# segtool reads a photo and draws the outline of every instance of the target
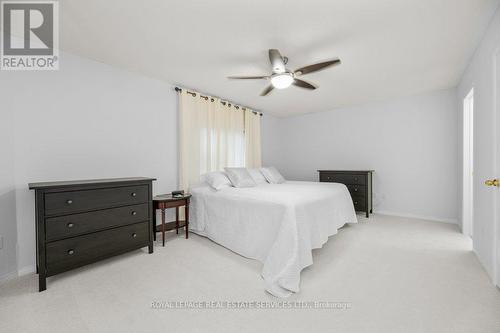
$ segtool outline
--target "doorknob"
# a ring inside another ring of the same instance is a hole
[[[485,181],[485,185],[489,186],[493,186],[500,187],[500,180],[498,179],[494,179],[492,180],[487,180]]]

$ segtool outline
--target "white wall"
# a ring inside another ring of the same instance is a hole
[[[282,149],[283,143],[281,139],[281,131],[283,118],[274,117],[270,115],[264,114],[262,118],[261,125],[262,156],[262,161],[263,165],[269,165],[276,164],[275,162],[279,161],[283,158],[284,150]]]
[[[10,111],[9,101],[4,100],[2,92],[4,86],[0,84],[1,107],[0,112],[0,235],[3,239],[3,247],[0,251],[0,281],[12,276],[17,270],[16,257],[17,230],[16,221],[15,188],[14,160],[13,137],[13,115]]]
[[[3,151],[5,144],[2,139],[2,157],[7,156],[7,164],[15,167],[15,191],[17,219],[17,227],[12,224],[12,211],[2,212],[0,233],[6,228],[9,244],[15,242],[13,228],[17,228],[18,259],[17,264],[20,273],[32,271],[35,263],[34,192],[28,190],[27,183],[41,181],[137,176],[157,177],[154,187],[154,193],[168,192],[177,188],[177,127],[176,96],[170,84],[119,70],[106,65],[67,54],[62,54],[60,70],[49,72],[0,72],[0,92],[2,103],[2,116],[13,117],[12,138],[1,138],[14,143],[13,158]],[[13,207],[13,195],[14,185],[8,175],[1,178],[0,195],[7,194],[6,198],[0,197],[0,205]],[[14,258],[9,252],[9,262]],[[10,107],[4,108],[6,101]],[[8,272],[0,271],[0,276]]]
[[[495,224],[492,211],[495,204],[495,198],[494,189],[484,187],[484,180],[500,176],[496,174],[495,165],[495,156],[493,150],[492,140],[494,140],[495,109],[494,82],[494,58],[496,53],[500,52],[500,9],[497,10],[485,35],[462,78],[457,90],[459,121],[461,129],[463,124],[462,113],[462,99],[467,95],[471,88],[474,88],[474,211],[473,244],[474,249],[485,268],[492,278],[494,274],[494,254]],[[460,157],[462,153],[462,133],[459,131]],[[460,192],[462,188],[461,168],[458,180]],[[460,208],[462,204],[460,196],[459,201]]]
[[[341,108],[330,111],[279,119],[275,119],[265,116],[263,129],[264,147],[269,146],[268,150],[264,149],[263,159],[265,164],[277,166],[288,179],[317,181],[318,177],[317,169],[374,169],[374,208],[376,212],[420,217],[450,222],[457,222],[457,181],[458,174],[457,129],[458,123],[456,97],[456,89],[451,89],[385,102],[353,107]]]

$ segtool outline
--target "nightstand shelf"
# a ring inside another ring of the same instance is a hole
[[[186,224],[185,221],[186,220],[179,220],[177,228],[176,225],[176,221],[166,222],[165,223],[165,231],[169,231],[177,229],[177,234],[178,232],[178,230],[184,228]],[[156,230],[155,228],[156,233],[158,233],[162,232],[162,225],[160,224],[161,225],[156,225]]]

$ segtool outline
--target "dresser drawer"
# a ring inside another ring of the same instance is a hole
[[[137,248],[148,245],[149,237],[149,222],[140,223],[103,231],[58,241],[47,243],[46,248],[47,274],[51,275],[73,268],[93,262],[101,258],[108,257],[130,249]]]
[[[66,238],[114,227],[122,226],[140,222],[147,221],[149,217],[149,204],[140,204],[96,211],[56,217],[46,219],[46,240],[51,241],[59,239]]]
[[[149,191],[147,185],[140,185],[136,186],[132,186],[76,191],[49,193],[45,195],[45,215],[68,214],[89,210],[93,210],[126,205],[130,205],[148,202],[149,198]]]
[[[364,185],[346,185],[350,193],[353,197],[356,196],[361,197],[359,196],[363,196],[364,198],[366,191],[366,186]]]
[[[346,184],[346,185],[351,184],[359,184],[366,185],[366,175],[362,174],[352,174],[330,173],[321,173],[320,176],[320,181],[323,182],[334,182]]]
[[[366,209],[366,199],[363,197],[354,197],[352,198],[354,206],[354,207],[356,211],[365,211]]]

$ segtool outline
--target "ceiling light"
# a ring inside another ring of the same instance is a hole
[[[292,75],[288,73],[283,73],[285,74],[277,74],[273,76],[272,75],[271,81],[272,85],[276,88],[279,89],[283,89],[289,87],[292,83],[294,79],[293,79]]]

